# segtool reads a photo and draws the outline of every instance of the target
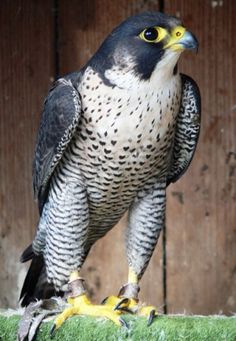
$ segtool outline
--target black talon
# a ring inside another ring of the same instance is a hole
[[[106,302],[109,296],[108,296],[102,300],[101,305],[104,305]]]
[[[127,322],[121,318],[119,318],[120,323],[121,321],[122,326],[128,329],[129,329],[129,326]]]
[[[129,301],[129,299],[128,298],[124,298],[119,302],[118,302],[116,306],[115,305],[114,310],[123,310],[125,309],[121,307],[122,304],[130,302]]]
[[[156,315],[156,311],[154,309],[152,310],[151,311],[149,315],[147,325],[148,327],[152,324],[153,320],[154,319]]]
[[[50,338],[53,338],[54,337],[56,328],[56,324],[53,324],[53,325],[50,330]]]
[[[133,314],[134,314],[134,312],[128,308],[126,307],[121,308],[123,307],[116,309],[117,310],[128,313]]]

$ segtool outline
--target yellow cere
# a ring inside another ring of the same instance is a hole
[[[185,28],[181,26],[178,26],[176,27],[172,30],[171,35],[174,39],[175,36],[175,38],[180,39],[184,34],[186,30]]]
[[[186,31],[187,30],[183,27],[181,26],[177,26],[169,33],[165,28],[156,26],[154,27],[147,28],[140,33],[139,37],[146,42],[151,43],[157,43],[165,39],[166,44],[165,44],[164,48],[170,48],[175,51],[179,51],[183,49],[183,47],[180,43],[179,45],[178,42],[183,36]]]
[[[178,44],[178,42],[183,36],[186,31],[186,29],[185,28],[181,26],[176,26],[172,31],[169,39],[164,47],[164,48],[168,48],[169,47],[176,51],[184,49],[182,48],[184,47],[180,44]]]

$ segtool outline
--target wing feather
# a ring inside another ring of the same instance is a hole
[[[201,101],[199,89],[196,83],[188,76],[181,74],[182,82],[182,97],[180,109],[178,116],[177,121],[172,158],[169,173],[167,179],[167,186],[172,182],[176,182],[187,170],[191,162],[195,152],[200,132],[201,110]]]
[[[81,102],[80,95],[72,82],[72,78],[68,76],[56,81],[54,85],[51,89],[45,101],[40,123],[35,152],[33,167],[33,178],[34,196],[38,199],[40,211],[41,211],[47,196],[48,185],[53,172],[72,138],[78,126],[81,115]]]

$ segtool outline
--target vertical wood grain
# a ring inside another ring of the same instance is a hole
[[[11,307],[17,305],[19,292],[26,269],[19,261],[20,254],[31,241],[35,232],[37,217],[37,209],[33,199],[32,186],[32,160],[37,128],[42,104],[53,75],[52,33],[52,14],[50,1],[42,1],[18,0],[14,1],[6,0],[0,2],[0,30],[1,34],[0,45],[0,145],[0,272],[0,307]]]
[[[104,39],[112,30],[112,29],[129,16],[146,10],[158,10],[159,6],[159,1],[147,0],[132,0],[128,1],[122,0],[121,1],[115,0],[90,0],[86,1],[74,0],[70,0],[69,6],[67,0],[58,0],[59,6],[59,27],[60,73],[64,74],[68,72],[80,69],[89,59],[101,44]]]
[[[170,186],[168,193],[167,232],[167,289],[168,311],[178,313],[184,312],[201,314],[224,313],[229,314],[236,311],[236,158],[236,85],[235,81],[236,73],[236,33],[235,22],[236,4],[235,0],[221,1],[200,0],[196,1],[165,0],[165,12],[171,14],[180,16],[185,26],[198,37],[200,45],[199,53],[195,56],[189,53],[182,57],[181,70],[195,79],[199,85],[202,96],[202,128],[198,150],[189,171],[177,184]]]
[[[90,0],[85,2],[81,1],[72,0],[69,7],[67,0],[59,0],[59,54],[60,74],[64,74],[79,69],[86,63],[113,28],[130,15],[146,10],[158,10],[158,1],[128,1],[122,0],[96,1]],[[124,238],[124,231],[126,222],[125,217],[107,236],[97,242],[91,251],[84,265],[83,272],[85,278],[90,289],[90,293],[94,300],[98,301],[111,294],[117,294],[119,289],[127,280],[127,272],[128,268],[125,255]],[[162,266],[161,261],[162,257],[161,238],[160,238],[158,247],[155,252],[148,269],[145,274],[141,284],[141,299],[158,306],[161,310],[163,305],[162,276]]]

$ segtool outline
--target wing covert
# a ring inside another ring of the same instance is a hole
[[[81,115],[81,102],[80,95],[72,83],[71,78],[67,77],[57,80],[51,89],[44,103],[44,108],[42,114],[37,138],[34,161],[33,164],[33,178],[34,196],[38,199],[40,212],[45,201],[47,194],[47,190],[50,178],[54,170],[61,158],[67,146],[74,134],[78,125]]]
[[[187,170],[191,162],[195,152],[199,136],[200,131],[201,111],[201,101],[199,89],[197,85],[194,80],[189,77],[185,75],[181,74],[182,82],[182,97],[180,109],[177,120],[176,129],[173,148],[172,154],[172,158],[170,168],[167,178],[167,186],[172,182],[176,182]]]

